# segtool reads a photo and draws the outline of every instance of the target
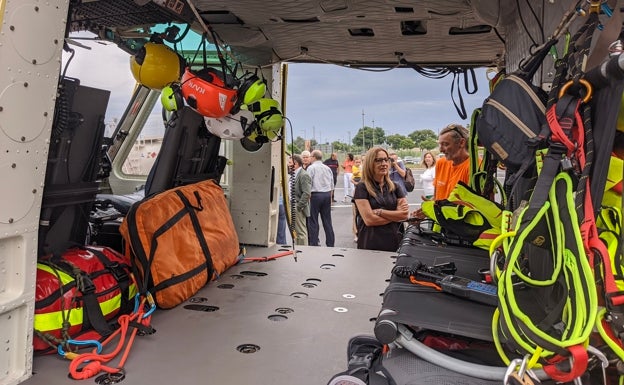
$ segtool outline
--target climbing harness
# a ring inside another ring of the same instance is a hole
[[[529,200],[521,204],[514,212],[506,211],[502,223],[502,233],[490,247],[495,275],[498,286],[499,304],[492,321],[494,342],[502,359],[510,365],[511,373],[524,374],[523,370],[541,366],[552,379],[560,382],[579,382],[588,369],[589,352],[600,359],[604,375],[604,360],[588,345],[595,327],[607,345],[622,359],[621,339],[624,335],[624,295],[617,287],[607,249],[598,236],[590,186],[590,173],[594,158],[594,147],[590,103],[593,93],[592,84],[584,78],[584,59],[589,51],[591,37],[599,22],[596,7],[601,1],[591,1],[589,14],[585,22],[566,47],[566,55],[555,63],[557,70],[547,105],[546,116],[549,132],[547,149],[536,153],[538,175]],[[599,311],[598,307],[602,301],[605,307]],[[522,365],[518,365],[518,357],[522,357]]]

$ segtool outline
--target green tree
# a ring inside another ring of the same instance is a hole
[[[392,147],[396,149],[400,149],[403,148],[401,144],[406,138],[406,136],[398,134],[391,134],[393,135],[388,135],[386,138],[386,142]]]
[[[428,139],[421,141],[419,147],[422,148],[420,149],[431,150],[437,147],[438,145],[437,140],[433,139]]]
[[[352,140],[352,144],[356,146],[363,146],[365,151],[372,147],[373,144],[378,145],[385,143],[386,141],[385,131],[380,127],[373,128],[371,127],[365,126],[356,133]]]
[[[335,141],[331,143],[334,150],[334,152],[343,152],[347,151],[348,147],[348,145],[339,141]]]
[[[429,129],[424,129],[426,130],[418,130],[414,131],[408,135],[414,142],[416,146],[417,147],[421,149],[425,147],[421,144],[424,142],[430,139],[436,141],[437,141],[437,135],[434,131]]]
[[[300,154],[303,150],[295,144],[293,143],[288,143],[286,147],[287,147],[287,149],[286,151],[290,154]]]
[[[407,137],[404,137],[404,138],[400,143],[399,149],[412,149],[415,147],[415,143],[414,142],[411,138]]]

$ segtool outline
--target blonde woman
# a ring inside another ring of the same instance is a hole
[[[426,152],[423,156],[422,165],[426,168],[421,175],[420,178],[423,184],[423,193],[422,200],[429,200],[433,199],[435,191],[433,182],[435,178],[435,169],[436,161],[434,155],[430,152]]]
[[[401,223],[407,219],[409,211],[405,192],[394,184],[389,178],[390,158],[388,152],[380,147],[373,147],[366,153],[366,161],[362,169],[362,181],[355,186],[354,200],[357,210],[356,220],[358,235],[357,245],[358,249],[364,249],[388,251],[397,251],[401,238],[399,227]]]

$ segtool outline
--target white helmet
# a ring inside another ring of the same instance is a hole
[[[255,124],[255,119],[254,114],[250,111],[241,109],[239,112],[233,115],[229,114],[221,118],[216,118],[204,117],[207,128],[212,134],[223,139],[242,139],[245,135],[246,130],[253,124]]]

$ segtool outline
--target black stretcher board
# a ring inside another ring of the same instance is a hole
[[[394,310],[386,313],[385,318],[398,323],[413,327],[418,327],[492,342],[491,321],[495,307],[486,305],[432,289],[411,284],[408,278],[400,278],[393,274],[384,293],[381,315],[386,310]],[[399,249],[396,265],[403,266],[409,266],[417,260],[427,265],[432,265],[450,262],[454,262],[457,268],[455,275],[478,281],[482,280],[478,271],[489,266],[489,258],[486,251],[480,249],[456,246],[442,245],[437,245],[408,228],[405,234],[403,242]]]

